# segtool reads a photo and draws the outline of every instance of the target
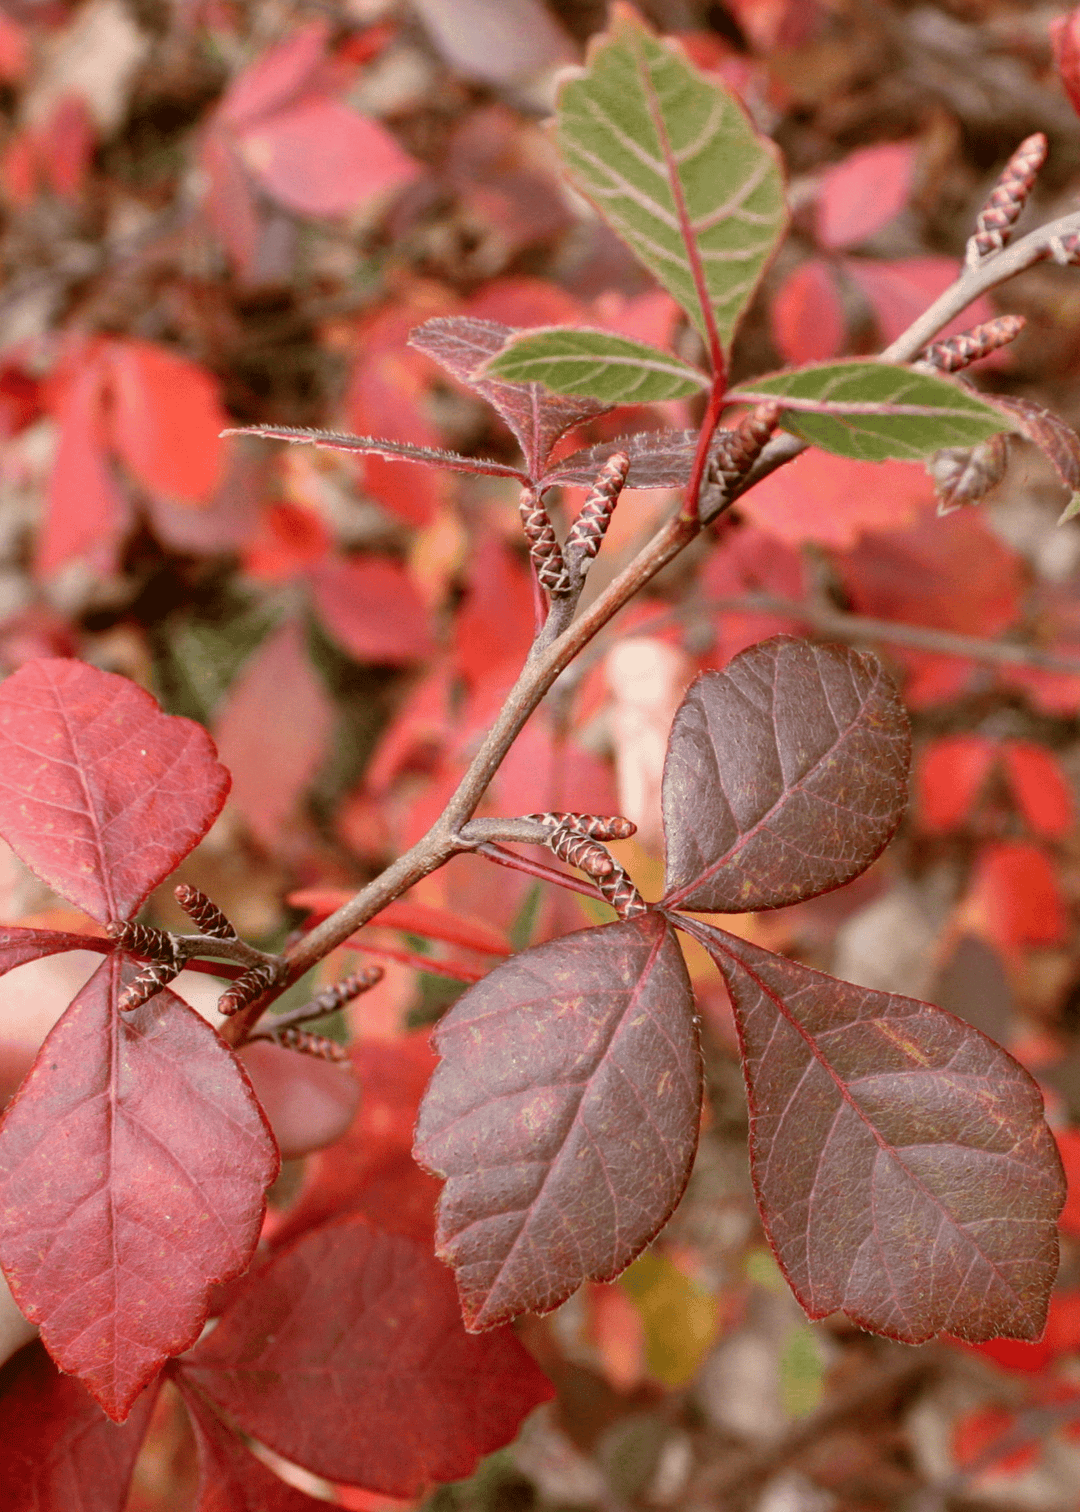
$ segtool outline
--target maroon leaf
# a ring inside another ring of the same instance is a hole
[[[618,1275],[659,1231],[682,1196],[696,1150],[701,1089],[700,1055],[690,986],[676,938],[658,914],[572,934],[523,953],[498,967],[454,1004],[435,1032],[433,1043],[442,1059],[421,1106],[414,1153],[423,1166],[447,1180],[439,1207],[437,1254],[454,1267],[467,1327],[483,1330],[525,1311],[546,1312],[561,1304],[585,1279],[607,1281]]]
[[[381,438],[286,426],[261,425],[228,429],[223,435],[254,435],[296,443],[305,443],[326,449],[359,452],[380,457],[386,460],[413,462],[467,473],[513,477],[526,482],[526,475],[519,469],[487,459],[465,457],[450,451]]]
[[[1074,430],[1059,417],[1036,401],[1014,396],[995,394],[993,398],[994,405],[1014,417],[1016,430],[1042,450],[1065,485],[1074,492],[1080,489],[1080,438]]]
[[[642,431],[573,453],[552,465],[542,480],[545,487],[557,484],[591,487],[604,464],[617,452],[624,452],[631,460],[625,488],[683,487],[688,483],[698,439],[696,430]]]
[[[904,813],[910,741],[906,715],[891,682],[874,656],[843,647],[822,646],[779,635],[739,653],[722,673],[707,672],[693,682],[673,722],[663,777],[663,807],[667,849],[667,906],[706,911],[736,912],[782,907],[842,885],[863,871],[882,852]]]
[[[0,1476],[5,1512],[120,1512],[125,1505],[134,1464],[153,1409],[157,1384],[141,1396],[123,1426],[112,1423],[77,1381],[60,1373],[39,1343],[23,1348],[0,1372]]]
[[[205,730],[191,720],[164,715],[149,694],[127,679],[73,660],[44,659],[30,662],[2,683],[0,702],[0,832],[23,861],[60,894],[100,921],[129,917],[201,839],[222,807],[230,781]]]
[[[508,1328],[477,1339],[463,1330],[450,1277],[423,1243],[375,1230],[356,1215],[307,1233],[243,1283],[215,1329],[181,1364],[181,1374],[219,1405],[242,1429],[287,1458],[327,1478],[401,1497],[414,1496],[426,1482],[455,1480],[471,1473],[479,1457],[511,1441],[526,1413],[553,1395],[549,1382]]]
[[[82,950],[112,950],[112,942],[96,937],[50,930],[12,927],[0,927],[0,975],[28,962],[57,953]]]
[[[1040,1091],[1028,1073],[976,1028],[927,1003],[842,982],[732,937],[698,920],[684,925],[709,951],[728,984],[736,1016],[750,1103],[752,1171],[762,1219],[778,1261],[803,1306],[813,1319],[840,1309],[858,1325],[914,1345],[945,1331],[973,1343],[1002,1335],[1033,1340],[1041,1336],[1058,1259],[1056,1220],[1065,1200],[1065,1182],[1054,1140],[1044,1122]]]
[[[119,1421],[167,1357],[193,1344],[206,1320],[210,1287],[243,1272],[255,1250],[265,1206],[264,1194],[279,1165],[272,1137],[241,1066],[209,1026],[177,997],[164,990],[131,1015],[116,1012],[117,996],[139,967],[115,952],[101,965],[49,1035],[0,1129],[0,1262],[16,1300],[62,1369],[79,1376],[109,1415]]]
[[[199,1480],[194,1512],[324,1512],[328,1505],[287,1484],[254,1457],[239,1438],[224,1426],[195,1391],[185,1388],[182,1375],[180,1380],[185,1402],[193,1424],[198,1454]]]
[[[539,479],[544,473],[551,451],[561,436],[572,427],[607,411],[611,406],[589,398],[554,395],[537,383],[520,384],[473,376],[478,368],[503,347],[518,329],[493,321],[467,317],[448,317],[429,320],[410,334],[410,344],[435,360],[460,381],[481,395],[498,412],[520,443],[530,478]]]

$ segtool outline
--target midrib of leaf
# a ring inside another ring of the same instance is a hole
[[[706,924],[711,942],[735,962],[736,968],[745,972],[774,1007],[776,1011],[802,1038],[810,1054],[832,1081],[842,1100],[858,1117],[883,1153],[900,1167],[914,1188],[940,1213],[942,1220],[976,1252],[1010,1295],[1019,1302],[1023,1300],[994,1261],[986,1254],[977,1241],[905,1162],[898,1148],[887,1141],[850,1091],[818,1045],[816,1040],[788,1008],[786,1004],[736,952],[729,950],[724,942],[724,931]],[[701,942],[706,943],[693,927],[703,922],[674,915],[672,921],[682,925]],[[981,1155],[987,1153],[976,1147],[966,1147]],[[820,1166],[819,1161],[815,1166],[815,1183]]]
[[[83,793],[87,816],[92,826],[97,864],[97,877],[106,899],[109,920],[118,917],[110,870],[106,862],[106,852],[101,823],[86,778],[84,767],[80,757],[74,731],[62,698],[56,696],[54,687],[54,697],[57,714],[63,724],[67,738],[68,747],[74,759],[72,765],[78,776]]]

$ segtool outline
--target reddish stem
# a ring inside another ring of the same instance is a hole
[[[589,897],[606,901],[598,888],[570,874],[518,855],[493,842],[484,842],[474,847],[474,853],[482,855],[496,863]]]
[[[714,379],[703,419],[692,469],[679,518],[693,524],[698,523],[700,494],[708,459],[710,446],[724,406],[726,386],[723,374],[719,373]]]
[[[345,948],[395,961],[431,975],[437,975],[472,984],[482,979],[486,972],[456,963],[446,962],[417,953],[399,950],[392,947],[373,945],[359,936],[352,936],[343,943]]]

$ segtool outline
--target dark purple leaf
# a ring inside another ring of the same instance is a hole
[[[454,1266],[467,1327],[485,1329],[525,1311],[545,1312],[561,1304],[585,1279],[610,1280],[625,1268],[663,1226],[683,1193],[696,1149],[701,1091],[700,1055],[690,986],[677,940],[660,916],[651,913],[636,919],[578,932],[523,953],[496,968],[459,1000],[438,1026],[432,1043],[442,1057],[421,1106],[414,1152],[422,1165],[446,1181],[438,1212],[437,1254]]]
[[[295,443],[307,443],[321,448],[360,453],[377,456],[385,460],[411,462],[472,474],[514,477],[525,483],[526,475],[520,470],[492,460],[466,457],[450,451],[382,438],[375,438],[299,427],[260,425],[227,429],[222,435],[253,435]]]
[[[667,851],[666,906],[705,911],[738,912],[781,907],[842,885],[863,871],[882,852],[904,813],[910,742],[907,719],[894,687],[875,656],[839,646],[820,646],[781,635],[742,651],[722,673],[705,672],[692,684],[673,722],[663,777],[663,806]]]
[[[521,384],[474,377],[476,370],[517,334],[517,329],[494,321],[464,317],[448,317],[429,320],[411,333],[410,344],[435,360],[460,381],[481,395],[501,416],[520,443],[530,478],[541,479],[555,443],[570,428],[607,411],[611,406],[589,398],[555,395],[537,383]]]
[[[28,962],[57,953],[84,950],[108,951],[113,948],[112,941],[96,937],[50,930],[13,927],[0,927],[0,975]]]
[[[553,1395],[550,1383],[509,1327],[476,1338],[463,1328],[450,1275],[431,1253],[430,1242],[378,1231],[356,1214],[307,1233],[242,1282],[213,1332],[179,1363],[180,1379],[198,1388],[246,1432],[292,1461],[330,1479],[413,1499],[427,1482],[459,1479],[472,1473],[479,1457],[509,1443],[529,1411]]]
[[[973,1343],[1004,1335],[1033,1341],[1041,1335],[1058,1260],[1056,1220],[1065,1200],[1065,1182],[1054,1139],[1044,1122],[1041,1094],[1029,1074],[977,1029],[929,1004],[836,980],[695,920],[684,925],[705,946],[725,978],[734,1006],[750,1103],[752,1172],[763,1222],[780,1265],[808,1315],[819,1319],[839,1309],[864,1328],[914,1345],[945,1331]]]
[[[993,404],[1013,417],[1016,422],[1015,429],[1042,450],[1053,466],[1064,484],[1072,491],[1080,490],[1080,436],[1058,416],[1036,401],[1014,396],[994,394]]]
[[[592,487],[603,464],[616,452],[624,452],[630,459],[630,467],[625,486],[630,489],[681,487],[688,483],[697,445],[697,432],[688,430],[638,432],[576,452],[552,465],[543,480],[544,486],[563,485]]]
[[[6,1512],[120,1512],[126,1503],[131,1475],[157,1395],[157,1383],[150,1386],[136,1402],[124,1425],[113,1424],[77,1380],[60,1372],[37,1341],[17,1353],[0,1372],[0,1500]]]

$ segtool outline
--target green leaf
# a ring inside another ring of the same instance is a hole
[[[551,327],[519,334],[485,364],[482,375],[516,383],[538,382],[560,394],[589,396],[611,403],[647,403],[688,396],[710,386],[708,377],[671,354],[632,339],[597,329]]]
[[[828,451],[859,460],[922,459],[943,448],[972,446],[1012,426],[1009,419],[978,395],[954,381],[901,366],[870,360],[830,362],[755,379],[730,394],[730,398],[752,401],[780,400],[784,405],[780,423],[795,435]]]
[[[563,85],[558,98],[555,132],[559,152],[575,184],[689,315],[710,345],[714,329],[718,342],[727,345],[785,228],[787,214],[776,148],[756,131],[733,94],[692,67],[676,44],[658,39],[627,6],[616,5],[610,29],[590,45],[585,73]]]
[[[1065,509],[1059,517],[1057,523],[1060,525],[1076,517],[1080,512],[1080,492],[1074,492],[1068,504]]]

